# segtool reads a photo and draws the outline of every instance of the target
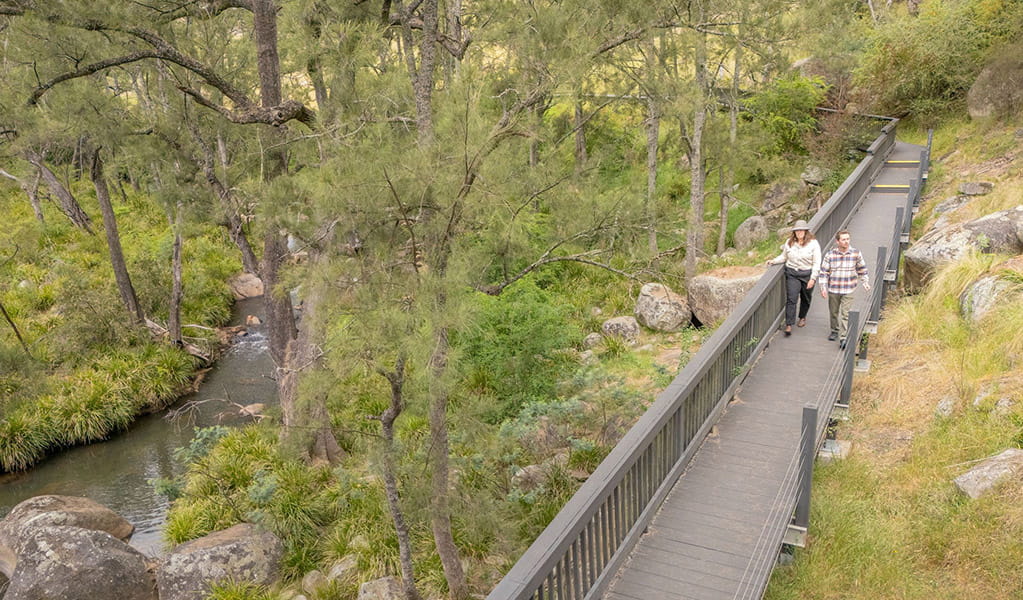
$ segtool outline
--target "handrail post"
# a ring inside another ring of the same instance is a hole
[[[893,245],[893,255],[888,259],[892,264],[892,268],[894,272],[894,280],[891,285],[896,287],[900,279],[901,261],[901,256],[903,252],[908,244],[908,240],[903,243],[901,234],[897,232]],[[897,210],[897,215],[901,214],[903,219],[908,218],[908,214],[901,206]]]
[[[845,353],[843,369],[843,375],[840,399],[839,404],[843,406],[849,406],[849,401],[851,394],[851,389],[855,358],[858,341],[852,338],[860,336],[858,331],[860,315],[858,311],[851,311],[848,316],[849,320],[848,325],[846,341],[846,348],[842,351]]]
[[[922,179],[926,181],[928,177],[929,165],[934,133],[934,129],[928,129],[927,144],[926,149],[921,152]]]
[[[869,313],[868,322],[878,323],[881,304],[882,304],[888,287],[887,274],[887,248],[884,246],[879,246],[877,251],[876,272],[876,280],[875,285],[880,285],[880,300],[876,302],[872,302]]]
[[[917,209],[918,211],[920,197],[920,180],[917,178],[913,178],[910,182],[909,194],[911,199],[911,205],[915,213]],[[904,233],[909,233],[909,228],[907,227]]]
[[[817,417],[818,411],[817,407],[811,404],[803,406],[800,454],[800,470],[799,493],[795,511],[794,525],[806,529],[809,523],[813,465],[816,446]]]

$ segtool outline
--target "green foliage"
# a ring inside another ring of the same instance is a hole
[[[561,509],[578,487],[566,467],[555,462],[551,462],[544,468],[542,485],[525,493],[516,489],[509,494],[509,499],[516,508],[515,518],[519,526],[519,536],[526,540],[534,539]]]
[[[14,237],[0,249],[0,297],[30,347],[35,360],[30,360],[12,337],[8,342],[6,322],[0,330],[0,416],[13,419],[12,436],[0,460],[0,470],[25,469],[46,454],[63,447],[100,440],[125,427],[140,413],[166,406],[187,388],[197,363],[188,353],[154,342],[146,328],[133,326],[117,293],[104,236],[83,234],[54,211],[44,227],[35,221],[22,196],[0,195],[0,205],[11,218]],[[133,282],[149,317],[164,320],[170,283],[169,247],[162,245],[166,219],[151,206],[135,197],[114,206],[122,218],[119,227]],[[232,300],[223,281],[238,268],[238,262],[215,225],[200,227],[186,243],[184,322],[207,326],[219,324],[228,318]],[[92,193],[87,182],[76,181],[75,194]],[[214,343],[212,331],[195,329],[207,338],[207,345]]]
[[[275,600],[276,596],[269,591],[266,587],[258,584],[247,582],[220,582],[212,585],[208,596],[206,596],[206,600]]]
[[[139,347],[114,351],[66,375],[55,392],[32,403],[21,403],[7,411],[2,434],[4,451],[0,455],[0,468],[7,471],[24,469],[38,461],[47,452],[63,447],[105,439],[113,432],[123,429],[139,414],[149,408],[162,405],[177,396],[190,379],[195,363],[192,357],[178,349],[150,344]]]
[[[571,447],[571,452],[569,456],[568,465],[573,468],[581,469],[588,473],[592,472],[608,453],[611,448],[599,445],[592,440],[584,439],[570,439]]]
[[[517,411],[525,402],[551,395],[555,383],[574,363],[565,353],[557,351],[572,345],[579,337],[577,328],[568,320],[566,312],[554,302],[551,295],[528,279],[519,282],[497,297],[479,296],[480,310],[475,330],[460,337],[456,343],[464,354],[469,381],[475,388],[492,395],[497,401],[489,419],[495,422]]]
[[[821,103],[827,91],[827,85],[819,78],[806,78],[795,74],[775,80],[765,89],[757,93],[745,102],[755,124],[764,131],[766,138],[760,148],[766,155],[806,155],[805,138],[816,127],[816,117],[813,109]]]
[[[165,535],[169,542],[176,544],[243,521],[261,524],[285,539],[285,564],[288,575],[299,575],[315,567],[318,562],[331,554],[331,546],[322,542],[322,529],[330,525],[336,526],[341,515],[362,521],[363,525],[380,524],[377,520],[367,522],[365,514],[353,514],[353,504],[345,499],[363,494],[358,485],[324,468],[310,467],[279,456],[277,434],[272,428],[251,426],[226,432],[219,428],[201,430],[190,446],[176,453],[176,457],[191,460],[182,486],[176,488],[179,495],[168,517]]]
[[[0,423],[0,467],[7,471],[22,470],[41,459],[46,451],[51,445],[46,433],[49,425],[46,415],[38,411],[20,410],[4,416]]]
[[[1018,2],[999,0],[943,0],[923,3],[918,16],[893,15],[871,31],[871,40],[857,74],[857,81],[867,89],[877,110],[885,114],[901,116],[909,113],[930,124],[961,106],[966,94],[986,60],[990,50],[1011,39],[1023,24],[1023,9]]]
[[[629,342],[623,338],[618,336],[604,336],[601,341],[601,356],[612,359],[622,357],[631,350],[631,346]]]

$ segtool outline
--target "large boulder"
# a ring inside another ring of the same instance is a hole
[[[405,595],[399,580],[392,576],[387,576],[382,578],[362,583],[359,589],[358,600],[403,600]]]
[[[906,283],[912,288],[919,288],[940,265],[960,259],[972,248],[987,253],[1017,254],[1023,252],[1023,204],[1013,209],[997,212],[969,222],[930,231],[904,252]]]
[[[993,191],[994,185],[993,183],[985,181],[977,181],[975,182],[961,182],[958,188],[959,194],[966,196],[981,196],[989,194]]]
[[[1023,110],[1023,44],[1018,44],[997,53],[993,61],[982,70],[967,94],[967,107],[971,118],[1006,117],[1014,115]]]
[[[1023,254],[1005,262],[994,269],[994,274],[986,275],[973,282],[959,297],[961,315],[974,322],[980,321],[986,314],[998,305],[1019,300],[1019,289],[1018,282],[1023,272]]]
[[[696,319],[703,325],[710,325],[724,319],[739,303],[743,297],[759,280],[765,271],[763,267],[733,266],[712,270],[693,277],[689,284],[688,295],[689,305]]]
[[[157,571],[157,581],[160,592],[160,600],[201,600],[206,597],[213,583],[228,581],[242,581],[260,584],[268,584],[276,580],[283,551],[283,544],[277,536],[250,524],[240,524],[179,545],[167,556]]]
[[[2,522],[19,526],[39,526],[43,525],[72,526],[90,530],[105,531],[121,541],[128,541],[134,531],[134,526],[118,514],[106,507],[88,498],[83,497],[52,495],[43,495],[30,498],[16,505]]]
[[[263,282],[256,275],[249,273],[242,273],[230,278],[227,282],[236,300],[258,297],[263,295],[264,291]]]
[[[997,455],[986,460],[954,479],[956,486],[965,494],[974,499],[979,498],[1005,479],[1023,474],[1023,449],[1010,448]]]
[[[14,549],[17,559],[4,600],[94,600],[100,598],[124,600],[158,600],[155,582],[144,555],[106,532],[84,529],[79,527],[46,525],[22,528],[18,543]]]
[[[979,321],[992,309],[997,306],[1000,297],[1012,287],[1012,283],[994,276],[984,276],[977,280],[966,289],[959,297],[960,311],[965,318],[973,322]]]
[[[618,337],[630,343],[635,342],[640,332],[640,328],[636,319],[631,316],[621,316],[612,318],[605,321],[602,325],[602,332],[605,337]]]
[[[766,187],[762,194],[761,201],[761,207],[763,211],[770,213],[788,205],[791,199],[800,197],[801,191],[796,183],[792,182],[776,182]]]
[[[823,184],[826,179],[830,176],[830,171],[822,166],[816,165],[808,165],[801,174],[800,176],[803,182],[808,185],[819,186]]]
[[[44,495],[30,498],[16,505],[0,523],[0,572],[9,577],[14,570],[17,559],[15,548],[25,533],[42,526],[69,526],[105,532],[122,541],[127,541],[134,531],[134,526],[118,514],[88,498],[52,495]]]
[[[734,245],[737,249],[744,250],[752,247],[765,240],[770,236],[770,232],[767,226],[766,220],[762,217],[757,215],[753,215],[740,224],[733,234],[733,239]]]
[[[691,321],[691,312],[685,299],[666,286],[656,283],[647,283],[642,287],[636,303],[634,311],[637,321],[642,325],[653,330],[669,332],[679,330]]]

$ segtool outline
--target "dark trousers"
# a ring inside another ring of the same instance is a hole
[[[812,291],[807,286],[812,270],[797,270],[785,267],[786,290],[785,323],[788,327],[795,324],[798,304],[798,319],[806,318],[812,298]]]

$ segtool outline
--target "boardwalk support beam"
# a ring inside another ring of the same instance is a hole
[[[851,394],[852,379],[855,357],[858,343],[854,343],[853,336],[859,336],[859,325],[860,315],[859,311],[850,311],[847,331],[846,346],[842,351],[844,353],[843,362],[843,373],[841,391],[838,404],[848,408]]]
[[[793,520],[785,536],[785,543],[799,547],[805,547],[806,538],[809,522],[813,467],[816,450],[818,408],[812,404],[808,404],[803,407],[800,447],[799,486],[798,498]]]

